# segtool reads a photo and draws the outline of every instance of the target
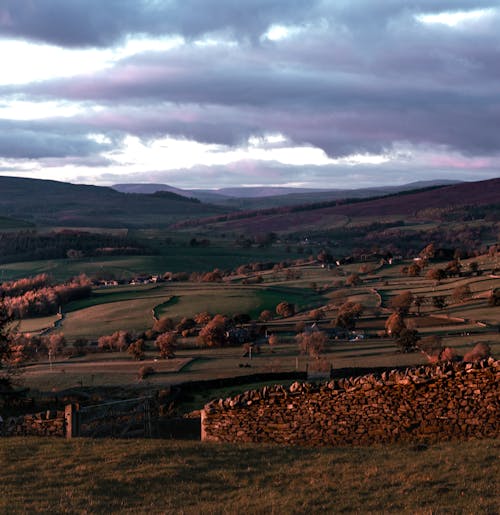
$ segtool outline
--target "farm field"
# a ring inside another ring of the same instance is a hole
[[[216,283],[162,283],[158,285],[125,286],[95,289],[91,298],[69,303],[64,310],[64,318],[55,332],[62,332],[70,340],[83,337],[94,338],[119,330],[142,331],[149,329],[154,322],[153,316],[166,316],[177,319],[191,317],[197,313],[205,311],[233,315],[239,313],[248,313],[256,319],[262,310],[273,309],[285,297],[302,309],[322,303],[322,296],[312,290],[287,286],[238,286]],[[43,324],[53,319],[25,319],[20,329],[24,332],[32,332],[34,327],[49,327]]]
[[[242,264],[261,261],[278,261],[298,257],[293,253],[286,252],[284,246],[276,246],[269,249],[250,248],[244,249],[227,245],[213,246],[205,248],[193,248],[188,246],[187,241],[185,246],[162,246],[158,255],[133,256],[95,257],[76,259],[56,259],[0,264],[0,281],[14,280],[31,275],[43,273],[48,273],[58,281],[64,281],[76,275],[83,273],[89,276],[99,275],[105,272],[120,278],[129,278],[142,274],[162,274],[166,272],[179,272],[208,271],[216,268],[225,269],[232,269]]]
[[[499,444],[496,439],[424,446],[378,446],[367,448],[295,448],[265,445],[226,445],[183,441],[145,440],[79,439],[70,441],[30,438],[0,439],[0,460],[2,464],[2,481],[0,485],[0,511],[7,513],[43,512],[48,513],[233,513],[395,513],[400,514],[429,513],[496,513],[498,508],[498,489],[493,479],[499,475]]]
[[[315,360],[299,353],[298,345],[293,340],[272,347],[264,346],[259,354],[253,354],[252,358],[245,356],[242,348],[238,346],[211,349],[187,347],[180,343],[174,359],[160,360],[156,351],[150,350],[143,361],[135,361],[123,352],[105,353],[70,359],[56,358],[52,366],[47,362],[26,367],[22,375],[23,385],[43,391],[85,386],[114,386],[159,387],[166,384],[179,384],[185,382],[264,373],[313,371],[318,364]],[[368,339],[359,341],[341,341],[328,343],[322,355],[322,362],[334,369],[412,366],[427,363],[422,353],[400,353],[392,339]],[[487,333],[448,337],[443,338],[445,345],[452,347],[460,354],[464,354],[480,341],[487,343],[491,346],[494,355],[500,354],[500,334]],[[139,369],[146,366],[153,367],[154,373],[143,380],[139,379]]]
[[[153,341],[148,341],[144,361],[136,362],[125,352],[90,353],[80,358],[63,359],[63,355],[56,356],[53,364],[42,362],[25,369],[23,380],[25,385],[42,390],[60,389],[84,385],[163,385],[198,380],[246,375],[254,373],[303,371],[317,367],[329,368],[386,367],[408,366],[425,363],[427,358],[420,352],[401,353],[393,339],[376,337],[383,329],[390,310],[390,300],[408,289],[430,299],[436,294],[450,296],[457,285],[468,285],[473,293],[470,299],[437,309],[428,302],[421,307],[421,316],[417,316],[414,306],[410,311],[409,320],[422,336],[437,335],[442,336],[444,345],[463,355],[479,342],[488,344],[494,355],[500,355],[499,310],[488,306],[488,295],[500,283],[500,279],[486,275],[444,280],[438,285],[421,277],[403,278],[398,272],[402,265],[386,266],[361,275],[361,285],[346,287],[344,283],[346,277],[361,265],[354,264],[329,270],[316,264],[307,264],[287,269],[261,272],[262,282],[257,284],[243,284],[243,279],[253,280],[255,272],[229,278],[221,283],[177,282],[95,288],[90,298],[70,303],[64,307],[62,320],[50,332],[64,334],[70,345],[76,338],[96,339],[122,329],[136,334],[152,328],[155,317],[167,316],[177,321],[201,312],[220,313],[230,316],[246,312],[255,321],[264,309],[274,313],[276,305],[285,299],[296,306],[296,315],[285,318],[278,317],[266,322],[268,334],[276,334],[279,342],[271,347],[266,344],[249,359],[241,345],[217,348],[201,348],[195,337],[179,338],[174,360],[160,360]],[[301,354],[295,338],[297,324],[312,324],[310,309],[320,308],[325,318],[318,322],[320,330],[331,328],[341,304],[347,301],[360,303],[365,307],[353,337],[354,341],[331,340],[325,345],[319,361]],[[57,317],[24,319],[19,326],[22,331],[35,333],[52,326]],[[138,372],[142,366],[151,366],[155,373],[141,381]],[[484,269],[494,266],[494,260],[480,259]]]

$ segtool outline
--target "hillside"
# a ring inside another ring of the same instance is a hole
[[[0,216],[19,219],[41,225],[128,227],[142,227],[166,225],[180,219],[209,216],[226,212],[224,208],[203,204],[196,200],[168,192],[153,195],[120,193],[111,188],[85,185],[78,185],[48,180],[5,177],[0,177]]]
[[[159,191],[169,191],[187,197],[195,198],[203,202],[244,210],[266,209],[274,207],[298,205],[310,203],[352,198],[359,199],[380,196],[422,188],[455,184],[460,181],[438,180],[432,181],[420,181],[403,185],[374,187],[368,188],[345,189],[325,188],[321,189],[290,187],[244,187],[222,188],[213,190],[195,189],[185,190],[164,184],[134,183],[112,185],[113,189],[125,193],[143,193],[150,194]]]
[[[420,190],[399,192],[394,194],[365,200],[353,198],[353,199],[288,206],[231,214],[208,220],[200,220],[198,226],[210,223],[211,227],[227,230],[244,231],[252,233],[261,232],[265,226],[266,231],[287,232],[308,229],[323,229],[337,225],[347,218],[393,216],[409,217],[420,216],[432,219],[437,218],[445,210],[457,209],[463,206],[487,206],[500,204],[500,178],[469,183],[462,183],[446,186],[425,188]]]

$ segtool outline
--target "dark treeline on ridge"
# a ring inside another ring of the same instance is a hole
[[[73,258],[108,255],[138,255],[155,253],[151,249],[140,242],[131,239],[126,236],[103,233],[93,233],[81,231],[65,230],[63,231],[40,234],[34,231],[22,231],[14,233],[0,233],[0,263],[46,259]]]

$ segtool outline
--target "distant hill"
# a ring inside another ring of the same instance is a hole
[[[431,181],[420,181],[402,185],[352,189],[339,189],[284,187],[232,187],[211,190],[201,189],[181,189],[165,184],[143,183],[115,184],[111,188],[124,193],[138,193],[149,194],[159,191],[169,191],[186,197],[195,198],[201,201],[243,210],[267,208],[349,198],[366,198],[433,186],[455,184],[460,181],[442,180],[435,180]]]
[[[160,195],[128,194],[118,192],[111,188],[85,185],[78,185],[56,181],[8,177],[0,177],[0,216],[14,218],[42,225],[84,226],[95,227],[105,226],[110,227],[144,227],[164,226],[184,218],[209,216],[228,212],[225,208],[203,204],[196,200],[187,198],[171,192],[165,192]]]
[[[210,227],[250,233],[256,233],[264,231],[289,232],[300,230],[325,229],[336,226],[344,217],[372,217],[377,220],[382,216],[393,216],[410,217],[420,214],[431,218],[435,215],[430,211],[457,208],[464,206],[479,206],[500,205],[500,178],[490,180],[442,186],[432,186],[422,189],[405,191],[365,200],[353,198],[349,200],[328,201],[250,211],[230,214],[204,221],[200,220],[196,226],[200,229],[209,222]]]

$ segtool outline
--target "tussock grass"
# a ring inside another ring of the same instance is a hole
[[[465,443],[448,443],[427,447],[423,445],[317,449],[268,446],[203,444],[198,442],[155,440],[76,440],[70,441],[28,438],[0,440],[1,481],[0,486],[0,512],[5,513],[230,513],[466,513],[498,513],[499,440],[470,441]]]

